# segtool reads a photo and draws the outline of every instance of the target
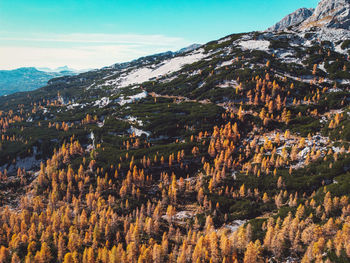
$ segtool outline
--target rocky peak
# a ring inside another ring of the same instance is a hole
[[[338,28],[350,30],[350,0],[322,0],[318,5],[313,14],[300,25],[299,29],[306,30],[313,27],[326,28]]]
[[[280,22],[277,23],[273,26],[268,29],[268,31],[282,31],[286,29],[291,26],[295,26],[295,25],[299,24],[304,21],[312,15],[314,11],[314,9],[310,8],[311,9],[305,8],[301,8],[283,18]]]

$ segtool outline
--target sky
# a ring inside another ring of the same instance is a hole
[[[301,7],[316,7],[318,0],[188,0],[61,0],[57,1],[43,0],[0,0],[0,69],[11,69],[30,66],[55,68],[66,65],[72,68],[79,69],[98,68],[169,50],[174,51],[194,43],[204,44],[210,41],[218,39],[230,34],[237,33],[264,30],[280,20],[286,15]]]

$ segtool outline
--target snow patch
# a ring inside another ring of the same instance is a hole
[[[238,86],[238,85],[237,81],[233,80],[229,81],[225,81],[222,83],[217,85],[217,87],[224,88],[232,87],[231,88]]]
[[[75,109],[74,108],[79,106],[81,104],[75,103],[70,105],[68,105],[67,108],[69,110]]]
[[[189,218],[192,218],[194,216],[194,212],[190,211],[181,211],[177,213],[172,217],[172,220],[181,221],[185,220]],[[169,216],[165,214],[161,217],[165,220],[169,220]]]
[[[338,147],[334,147],[333,145],[332,149],[334,153],[340,153],[341,149]]]
[[[104,126],[105,120],[101,121],[103,122],[97,122],[97,126],[100,128],[102,128]]]
[[[243,48],[241,49],[248,50],[255,50],[268,51],[269,49],[270,42],[266,40],[249,40],[247,41],[242,41],[238,44]]]
[[[134,134],[135,132],[135,136],[139,137],[143,135],[141,134],[145,134],[148,138],[151,134],[152,133],[138,129],[132,126],[130,127],[132,128],[128,129],[128,133],[130,134]]]
[[[37,160],[36,157],[37,153],[38,155],[37,148],[38,147],[33,147],[33,152],[32,156],[27,157],[23,158],[19,158],[19,157],[16,158],[16,162],[11,164],[6,164],[2,166],[0,166],[0,171],[4,171],[6,169],[8,174],[11,175],[15,175],[18,169],[19,168],[24,169],[27,171],[40,167],[40,165],[43,160],[41,159]]]
[[[97,107],[102,108],[106,106],[110,103],[110,99],[108,97],[104,97],[99,100],[97,100],[94,102],[94,106],[99,106]]]
[[[131,123],[136,123],[140,126],[143,126],[143,122],[142,121],[137,119],[136,117],[130,116],[126,116],[126,120]]]
[[[190,211],[181,211],[177,213],[176,213],[174,217],[177,220],[184,220],[188,218],[192,218],[194,213]]]
[[[338,88],[332,88],[327,91],[330,93],[332,93],[341,92],[342,90]]]
[[[246,220],[236,220],[231,223],[232,224],[225,225],[225,228],[229,229],[232,233],[238,230],[239,227],[243,225],[248,221]]]
[[[232,65],[234,62],[234,61],[232,58],[231,60],[222,62],[222,63],[217,66],[216,69],[219,68]]]
[[[140,93],[132,96],[128,96],[128,99],[125,99],[124,96],[121,96],[121,97],[117,99],[117,103],[118,103],[122,106],[126,104],[134,102],[143,98],[146,98],[148,94],[146,91],[144,91]]]

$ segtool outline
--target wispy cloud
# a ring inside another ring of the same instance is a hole
[[[113,64],[114,63],[128,61],[142,56],[169,50],[176,50],[192,43],[181,38],[158,35],[116,34],[49,34],[41,35],[13,36],[4,34],[0,38],[0,69],[7,69],[25,66],[46,67],[56,67],[66,65],[79,69],[84,68],[97,68]]]
[[[110,43],[119,44],[132,43],[146,45],[160,45],[181,43],[185,40],[183,38],[163,36],[164,35],[150,35],[128,34],[83,34],[77,33],[75,34],[45,34],[44,36],[39,34],[32,34],[28,36],[0,36],[0,40],[14,41],[39,42],[58,42],[79,43]]]

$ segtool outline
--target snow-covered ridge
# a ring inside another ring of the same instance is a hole
[[[199,61],[209,55],[205,54],[203,48],[195,51],[184,56],[177,56],[173,58],[166,60],[160,64],[148,66],[144,66],[125,72],[119,76],[115,79],[109,80],[105,82],[104,86],[113,86],[116,88],[128,87],[127,86],[140,84],[147,81],[165,76],[165,75],[179,71],[184,66]]]

